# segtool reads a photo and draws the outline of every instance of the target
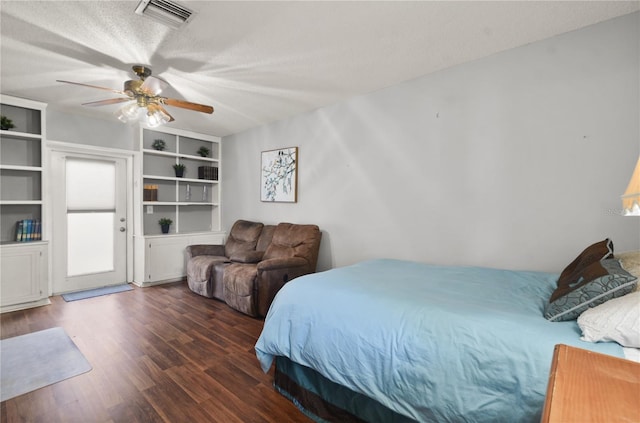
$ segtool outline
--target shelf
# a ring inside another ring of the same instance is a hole
[[[216,180],[198,179],[188,178],[180,177],[182,178],[174,177],[159,176],[151,175],[143,175],[144,180],[145,179],[159,180],[174,181],[182,182],[203,183],[216,184],[220,182]]]
[[[42,167],[31,166],[9,165],[0,165],[0,170],[12,170],[25,171],[38,172],[42,172]]]
[[[186,237],[198,236],[198,235],[210,237],[211,236],[223,237],[224,235],[222,233],[218,233],[213,231],[191,231],[193,232],[177,233],[163,234],[145,235],[143,238],[147,240],[152,239],[183,238]],[[223,242],[215,242],[220,244]]]
[[[160,206],[209,206],[218,207],[219,205],[218,203],[206,202],[160,202],[148,201],[143,203],[143,205],[148,206],[155,206],[153,205]]]
[[[42,139],[42,135],[40,134],[27,133],[23,132],[6,130],[0,130],[0,136],[5,136],[13,138],[28,139],[32,139],[37,140]]]
[[[42,200],[0,200],[0,205],[41,205],[43,204]]]
[[[43,245],[47,245],[49,241],[36,240],[34,241],[27,241],[23,242],[19,241],[2,241],[1,240],[0,245],[5,246],[13,246],[11,247],[20,246],[24,246]]]
[[[143,149],[143,153],[147,154],[151,154],[160,156],[171,157],[176,157],[207,162],[218,163],[219,159],[212,158],[199,156],[195,155],[190,155],[181,153],[177,153],[162,151],[151,149]]]

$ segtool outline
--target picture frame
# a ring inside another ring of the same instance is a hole
[[[297,202],[297,184],[298,162],[298,147],[287,147],[273,150],[265,151],[261,152],[261,201],[266,202]]]

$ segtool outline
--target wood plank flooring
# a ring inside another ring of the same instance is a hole
[[[222,302],[194,295],[186,286],[186,282],[177,282],[100,297],[67,303],[60,296],[52,297],[52,305],[0,315],[0,337],[4,339],[58,326],[63,327],[94,368],[89,372],[0,403],[1,423],[26,422],[226,422],[312,422],[291,403],[272,388],[273,369],[267,374],[263,373],[255,356],[254,346],[264,322],[234,311]]]

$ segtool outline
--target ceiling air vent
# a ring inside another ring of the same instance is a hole
[[[187,23],[192,17],[194,12],[186,7],[174,1],[162,0],[141,0],[134,13],[141,15],[146,16],[172,28],[177,29]]]

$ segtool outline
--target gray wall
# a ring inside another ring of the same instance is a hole
[[[223,226],[228,229],[238,217],[273,223],[283,221],[318,224],[324,232],[319,265],[321,270],[376,257],[390,257],[444,264],[474,265],[558,272],[589,244],[611,236],[618,252],[640,248],[640,219],[620,216],[621,199],[640,151],[640,69],[639,64],[640,14],[636,13],[449,69],[309,113],[225,138],[223,144]],[[299,188],[297,204],[260,203],[260,151],[291,146],[299,146]]]
[[[49,140],[95,146],[128,150],[134,150],[135,126],[122,124],[114,118],[109,120],[105,119],[97,118],[87,115],[74,114],[68,113],[63,110],[58,110],[53,106],[47,107],[47,137]]]

